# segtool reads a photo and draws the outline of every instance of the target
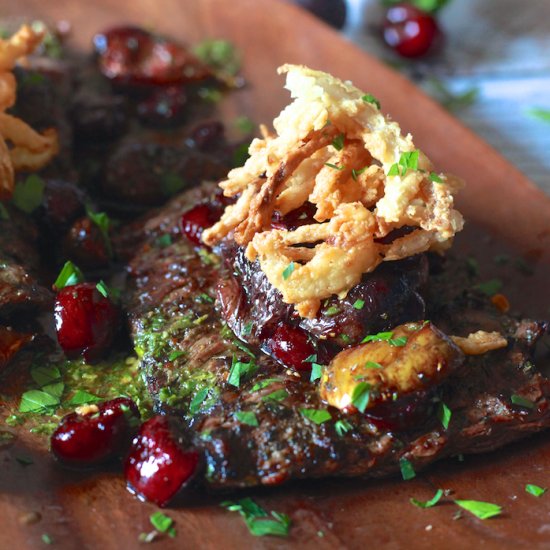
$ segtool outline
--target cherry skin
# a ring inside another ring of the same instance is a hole
[[[210,202],[203,202],[192,208],[183,214],[181,220],[181,229],[184,236],[196,246],[205,246],[201,240],[202,233],[206,228],[210,227],[219,220],[223,212],[223,205],[215,201]]]
[[[93,40],[98,59],[100,71],[115,84],[127,86],[164,86],[174,84],[181,84],[192,81],[203,79],[211,75],[209,69],[204,65],[182,46],[174,42],[152,34],[138,27],[126,26],[120,26],[97,34]]]
[[[180,491],[195,474],[199,465],[199,454],[194,448],[186,446],[183,440],[181,428],[181,420],[176,418],[158,415],[145,422],[134,440],[124,466],[124,474],[130,491],[136,494],[143,499],[157,504],[162,507],[167,505]]]
[[[79,265],[88,268],[99,268],[108,265],[110,259],[105,240],[98,226],[88,217],[81,217],[73,224],[64,240],[64,245],[65,255]]]
[[[187,102],[185,91],[182,86],[170,86],[165,88],[161,88],[157,90],[148,98],[138,103],[137,108],[137,112],[140,119],[144,124],[156,127],[168,127],[180,123],[185,113],[184,108]]]
[[[266,345],[269,349],[273,357],[287,367],[293,368],[298,371],[309,371],[312,363],[304,361],[309,357],[315,354],[315,349],[309,340],[305,331],[298,327],[291,326],[287,324],[279,324],[272,335],[266,340]]]
[[[385,43],[403,57],[412,58],[419,57],[427,53],[432,47],[436,39],[440,34],[439,28],[434,18],[429,14],[411,5],[405,3],[392,6],[387,10],[383,29],[383,36]]]
[[[139,424],[140,416],[136,404],[129,398],[122,397],[94,405],[81,407],[75,412],[67,415],[63,418],[51,437],[51,449],[56,458],[65,465],[74,467],[85,468],[94,466],[125,454],[130,444],[135,429]]]
[[[110,347],[118,327],[119,317],[119,310],[110,300],[98,291],[95,283],[81,283],[60,289],[57,294],[54,307],[54,314],[58,341],[66,356],[70,358],[75,358],[82,356],[87,362],[99,359]]]

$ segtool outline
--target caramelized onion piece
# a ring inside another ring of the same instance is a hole
[[[456,345],[467,355],[480,355],[488,352],[506,347],[508,343],[506,339],[498,332],[486,332],[482,330],[477,331],[477,332],[469,334],[466,338],[457,336],[451,336],[451,338]]]

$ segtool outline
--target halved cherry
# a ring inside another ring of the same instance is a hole
[[[174,498],[193,476],[197,471],[199,464],[199,454],[197,450],[185,443],[182,427],[182,421],[174,417],[162,416],[158,415],[152,418],[142,425],[138,435],[134,440],[124,467],[124,474],[130,491],[136,494],[142,499],[153,502],[160,506],[165,506]]]
[[[83,356],[86,361],[98,360],[109,348],[117,331],[119,322],[119,310],[108,297],[104,296],[97,288],[96,283],[81,283],[63,288],[57,294],[54,309],[55,321],[58,341],[66,356],[72,358]]]
[[[272,335],[266,340],[265,344],[273,357],[287,367],[293,368],[298,371],[309,371],[311,368],[311,363],[306,361],[307,358],[315,354],[315,348],[309,340],[306,332],[300,328],[285,324],[279,324]]]
[[[51,437],[51,449],[54,455],[65,465],[76,467],[90,467],[124,455],[139,424],[140,414],[134,402],[130,398],[121,397],[102,403],[82,406],[75,412],[67,415],[63,418]]]

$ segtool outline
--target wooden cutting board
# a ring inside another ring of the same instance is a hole
[[[274,0],[97,0],[85,2],[65,0],[0,0],[2,16],[27,16],[52,20],[66,19],[73,24],[73,43],[87,49],[94,32],[114,23],[137,23],[191,43],[210,37],[228,38],[241,48],[248,87],[222,100],[223,117],[227,122],[244,113],[257,122],[270,122],[289,99],[275,68],[285,62],[303,63],[347,79],[381,99],[382,107],[415,136],[415,143],[431,157],[438,168],[461,175],[469,184],[459,201],[469,223],[466,233],[457,240],[460,249],[488,260],[505,246],[536,263],[535,274],[527,278],[508,268],[503,277],[514,307],[533,315],[549,315],[547,285],[550,261],[550,200],[494,151],[399,75],[345,41],[339,35],[291,5]],[[294,522],[289,539],[253,538],[239,517],[219,508],[220,496],[193,496],[187,506],[167,511],[176,520],[177,538],[154,543],[163,548],[361,548],[365,547],[404,548],[550,548],[550,493],[538,499],[524,492],[525,483],[550,486],[550,444],[545,433],[488,455],[442,462],[412,481],[317,480],[250,494],[266,508],[288,513]],[[123,549],[139,547],[138,534],[150,530],[149,517],[156,507],[138,502],[125,490],[123,480],[115,471],[102,475],[64,471],[49,458],[42,440],[22,430],[15,444],[0,452],[0,549],[43,548],[42,534],[48,534],[57,548]],[[456,507],[449,503],[425,510],[410,505],[409,498],[429,499],[438,487],[454,490],[453,497],[494,502],[505,507],[502,516],[484,522],[468,514],[455,520]],[[32,457],[34,464],[24,467],[15,458]],[[490,260],[485,273],[491,274]]]

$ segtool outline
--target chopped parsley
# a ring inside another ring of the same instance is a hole
[[[31,369],[31,376],[33,380],[38,386],[43,387],[58,381],[61,380],[61,373],[58,367],[54,365],[43,365],[39,366],[33,366]]]
[[[78,389],[75,393],[72,398],[65,403],[66,405],[71,406],[78,406],[86,404],[94,403],[102,400],[101,398],[88,392],[84,390]]]
[[[354,169],[352,169],[351,173],[353,181],[357,181],[358,177],[366,171],[367,167],[365,167],[363,168],[358,170]]]
[[[517,394],[513,394],[510,399],[513,404],[519,406],[530,409],[534,409],[536,405],[530,400],[522,396]]]
[[[441,184],[444,183],[440,176],[436,173],[434,172],[430,172],[429,177],[432,182],[439,183]]]
[[[43,535],[42,533],[41,540],[42,540],[44,544],[50,545],[53,544],[53,540],[51,536],[49,534],[45,533]]]
[[[56,410],[60,403],[59,397],[42,390],[30,390],[24,393],[23,392],[19,408],[19,412],[27,412],[46,415],[51,414]]]
[[[243,518],[251,534],[255,536],[265,536],[267,535],[284,537],[288,535],[291,524],[291,520],[287,515],[273,511],[270,514],[249,497],[235,501],[228,501],[221,503],[221,506],[232,512],[238,512]]]
[[[392,331],[388,331],[386,332],[380,332],[376,334],[371,335],[367,335],[361,342],[362,343],[373,342],[385,341],[389,341],[393,336],[393,332]]]
[[[81,270],[74,264],[70,261],[67,261],[64,265],[55,282],[54,283],[54,287],[59,290],[66,287],[75,285],[84,281],[84,276]]]
[[[96,285],[96,290],[106,298],[109,298],[109,294],[110,294],[109,290],[107,286],[102,279]]]
[[[492,296],[498,293],[502,289],[503,283],[498,279],[492,279],[482,283],[478,283],[474,288],[479,291],[488,296]]]
[[[343,333],[339,335],[339,337],[342,341],[343,342],[347,345],[351,343],[351,338],[346,334]]]
[[[341,171],[345,169],[345,166],[338,166],[332,163],[326,162],[324,164],[329,167],[338,171]]]
[[[251,119],[245,116],[240,116],[234,122],[235,126],[238,130],[244,134],[250,134],[254,131],[255,125]]]
[[[277,378],[267,378],[256,383],[251,389],[252,392],[255,392],[264,389],[273,383],[277,382],[281,382],[281,379]]]
[[[158,511],[150,515],[150,521],[153,526],[157,531],[163,533],[167,533],[171,537],[176,537],[176,531],[174,525],[174,520],[160,511]]]
[[[86,213],[88,217],[98,228],[100,232],[106,248],[108,256],[111,257],[113,256],[113,250],[110,237],[109,232],[111,226],[111,222],[109,216],[104,212],[94,212],[89,205],[86,208]]]
[[[324,369],[323,365],[321,365],[317,363],[311,363],[311,368],[310,381],[313,382],[321,378],[322,377],[323,369]]]
[[[471,500],[455,500],[454,502],[459,506],[465,510],[471,513],[480,519],[484,520],[498,515],[502,512],[502,507],[496,504],[481,501]]]
[[[388,341],[389,344],[396,347],[402,347],[406,345],[407,341],[408,340],[406,336],[402,336],[400,337],[394,338],[390,338]]]
[[[205,293],[202,293],[197,296],[196,301],[200,303],[206,304],[210,304],[214,303],[215,300],[209,294]]]
[[[353,426],[347,421],[342,419],[335,422],[335,430],[337,434],[341,437],[348,432],[353,429]]]
[[[189,413],[192,415],[196,414],[200,409],[203,403],[207,397],[209,392],[209,388],[203,388],[195,394],[189,405]]]
[[[309,409],[301,408],[300,413],[307,419],[319,425],[327,421],[332,419],[332,415],[328,411],[324,409]]]
[[[547,489],[534,484],[526,484],[525,489],[526,492],[536,497],[540,497],[546,493]]]
[[[254,412],[250,411],[236,411],[234,417],[240,422],[247,425],[257,427],[259,424],[256,416]]]
[[[16,457],[16,461],[22,466],[25,467],[34,464],[34,462],[31,458],[22,456],[18,457]]]
[[[172,243],[172,237],[170,233],[167,233],[155,239],[155,243],[156,247],[163,249],[171,245]]]
[[[395,176],[399,175],[399,167],[397,163],[393,163],[387,173],[388,176]]]
[[[364,367],[364,368],[369,369],[383,369],[383,367],[380,363],[373,361],[367,361]]]
[[[353,405],[362,413],[364,412],[368,405],[370,398],[370,392],[372,388],[370,384],[366,382],[361,382],[354,387],[351,398]]]
[[[379,101],[379,100],[375,98],[372,94],[368,93],[364,95],[363,94],[362,99],[365,103],[369,103],[375,105],[380,111],[381,105]]]
[[[240,386],[241,378],[251,374],[257,370],[257,366],[253,360],[247,363],[237,360],[235,356],[233,356],[232,364],[227,382],[231,385],[238,387]]]
[[[285,399],[289,396],[288,392],[284,389],[280,389],[273,392],[262,397],[263,402],[264,401],[281,401]]]
[[[419,151],[415,149],[414,151],[404,152],[401,155],[398,163],[392,165],[389,170],[387,176],[394,176],[398,175],[405,176],[408,170],[418,170]]]
[[[244,326],[242,331],[244,336],[249,336],[252,332],[253,327],[253,323],[252,321],[248,321]]]
[[[291,276],[295,269],[295,264],[294,262],[290,262],[290,264],[283,270],[282,275],[284,280],[286,280]]]
[[[233,76],[239,72],[241,65],[241,57],[239,52],[231,42],[219,39],[206,39],[194,47],[194,52],[197,57],[207,65],[214,69]]]
[[[399,462],[401,473],[403,480],[409,480],[417,477],[412,464],[408,459],[404,458],[400,458]]]
[[[42,178],[35,174],[31,174],[23,181],[16,184],[13,192],[12,201],[14,205],[25,213],[30,214],[41,205],[43,198],[45,184]]]
[[[432,498],[426,501],[420,501],[414,498],[411,498],[410,501],[413,505],[423,509],[430,508],[436,505],[444,494],[444,492],[442,489],[438,489],[435,494]]]
[[[186,352],[184,351],[179,350],[175,350],[170,353],[168,359],[169,361],[173,361],[179,358],[180,357],[184,356]]]
[[[332,146],[338,151],[342,150],[344,146],[344,142],[345,138],[344,134],[339,134],[341,135],[336,136],[332,142]]]
[[[325,310],[324,313],[327,316],[332,316],[336,315],[342,311],[336,306],[331,306]]]
[[[441,423],[445,429],[448,429],[452,414],[451,410],[444,402],[440,402],[438,410],[438,417]]]
[[[365,304],[365,301],[361,299],[357,299],[353,304],[353,307],[358,310],[364,309],[363,308]]]

